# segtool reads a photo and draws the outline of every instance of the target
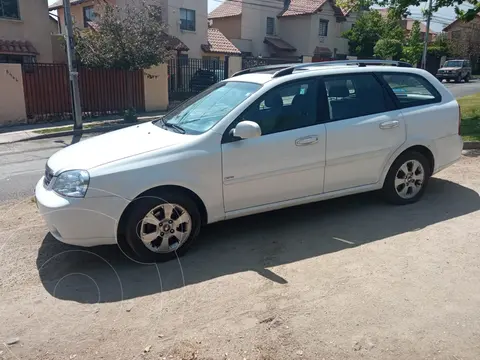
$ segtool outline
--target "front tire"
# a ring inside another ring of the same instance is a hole
[[[133,203],[126,222],[125,240],[133,251],[137,260],[148,263],[155,262],[165,262],[185,254],[192,243],[199,234],[201,223],[201,217],[197,205],[189,196],[180,191],[167,192],[161,191],[137,198]]]
[[[425,156],[420,153],[413,151],[408,151],[398,157],[392,165],[387,174],[382,191],[385,199],[389,202],[398,205],[404,205],[413,203],[418,201],[422,196],[428,183],[431,172],[429,163]]]

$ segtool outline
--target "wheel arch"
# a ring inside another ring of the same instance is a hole
[[[384,183],[389,170],[397,158],[410,151],[417,152],[421,154],[426,157],[429,162],[430,172],[429,177],[434,173],[435,165],[435,158],[430,148],[424,145],[417,144],[415,145],[411,145],[403,150],[397,153],[391,157],[384,170],[382,178],[382,187]]]
[[[208,213],[205,204],[201,198],[193,191],[183,186],[177,185],[160,185],[147,190],[141,193],[134,198],[127,206],[123,211],[119,219],[117,229],[117,237],[118,241],[124,238],[125,230],[125,223],[136,199],[147,196],[156,196],[160,191],[181,192],[187,195],[194,201],[197,206],[201,216],[201,225],[208,224]]]

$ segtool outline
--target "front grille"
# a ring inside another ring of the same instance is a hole
[[[44,178],[44,185],[47,186],[49,185],[53,177],[53,171],[46,165],[45,173]]]

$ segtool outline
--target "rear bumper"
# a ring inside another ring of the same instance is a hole
[[[451,135],[446,137],[435,140],[435,156],[435,168],[433,174],[434,174],[450,166],[459,160],[460,160],[463,148],[463,141],[460,135]]]

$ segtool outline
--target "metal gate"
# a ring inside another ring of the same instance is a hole
[[[242,69],[248,69],[253,67],[271,65],[283,64],[296,63],[301,63],[302,61],[301,57],[278,58],[270,58],[250,57],[242,57]]]
[[[168,66],[169,101],[172,103],[183,101],[197,94],[218,82],[228,78],[228,60],[205,59],[183,58],[176,58],[169,61]]]
[[[79,71],[79,83],[82,112],[83,116],[95,116],[122,113],[129,108],[133,108],[138,112],[145,111],[144,80],[143,70],[131,71],[120,69],[92,69],[81,67]],[[27,119],[34,121],[52,121],[72,118],[71,111],[72,111],[68,68],[66,64],[26,64],[22,66]]]

